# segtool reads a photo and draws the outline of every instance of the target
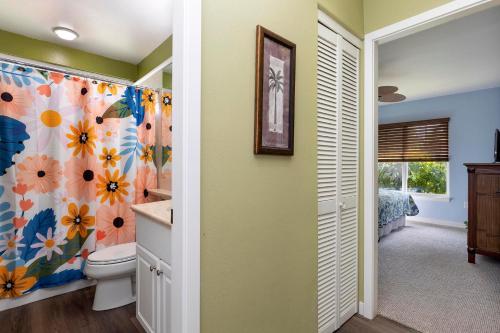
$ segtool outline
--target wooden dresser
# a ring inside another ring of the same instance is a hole
[[[467,239],[468,253],[468,263],[475,263],[475,253],[500,258],[500,163],[466,163],[468,175],[468,235]]]

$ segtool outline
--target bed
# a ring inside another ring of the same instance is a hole
[[[379,239],[382,237],[399,228],[405,226],[406,222],[406,216],[414,216],[418,214],[419,210],[413,198],[409,193],[399,191],[379,189],[378,206],[379,213],[378,226],[378,231]]]

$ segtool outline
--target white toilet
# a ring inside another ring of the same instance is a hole
[[[93,310],[97,311],[110,309],[126,305],[135,301],[135,292],[134,288],[136,265],[136,243],[132,242],[113,246],[97,251],[89,255],[84,271],[88,278],[92,278],[97,280],[97,284],[93,304]]]

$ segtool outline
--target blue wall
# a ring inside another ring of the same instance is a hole
[[[416,198],[416,202],[420,210],[419,216],[462,223],[467,219],[467,211],[464,207],[464,203],[467,199],[467,173],[463,163],[470,162],[493,162],[494,130],[500,127],[500,88],[489,89],[460,94],[439,97],[422,100],[382,106],[379,109],[379,120],[381,124],[388,123],[421,120],[445,117],[450,117],[449,131],[450,155],[450,195],[452,200],[448,202],[439,202]]]

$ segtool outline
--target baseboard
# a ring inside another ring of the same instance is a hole
[[[364,302],[359,302],[358,307],[358,312],[361,316],[366,317],[366,314],[364,312]]]
[[[452,227],[461,229],[465,229],[466,227],[464,223],[463,222],[444,220],[414,216],[407,216],[406,218],[407,222],[420,223],[425,224],[429,224],[443,226]]]
[[[45,288],[39,289],[31,293],[17,298],[9,299],[4,299],[0,300],[0,312],[17,307],[41,300],[88,287],[96,284],[96,280],[78,280],[62,286],[50,288]]]

